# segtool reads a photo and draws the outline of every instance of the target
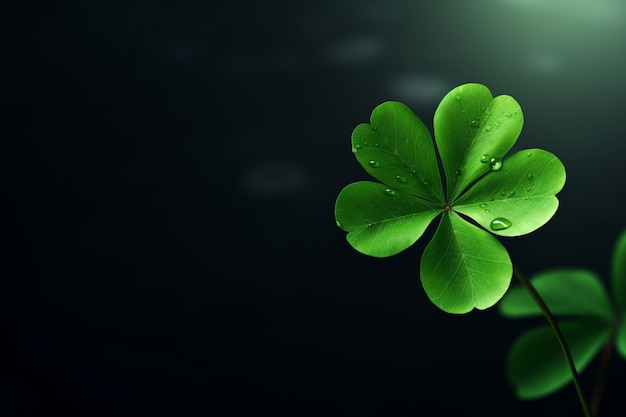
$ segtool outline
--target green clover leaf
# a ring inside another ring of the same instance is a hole
[[[565,185],[565,170],[559,159],[547,151],[535,149],[521,151],[503,160],[519,136],[523,123],[522,111],[518,103],[508,95],[493,96],[485,85],[470,83],[456,87],[445,95],[435,112],[433,123],[435,141],[422,121],[404,104],[393,101],[384,102],[373,110],[369,123],[359,124],[352,133],[352,150],[361,166],[379,182],[361,181],[349,184],[340,191],[335,203],[335,216],[338,227],[347,232],[347,241],[357,252],[376,257],[387,257],[400,253],[415,243],[437,217],[441,217],[434,235],[424,251],[420,264],[420,275],[423,288],[432,302],[444,311],[456,314],[466,313],[475,308],[486,309],[498,302],[509,288],[512,275],[512,265],[508,253],[496,236],[518,236],[532,232],[546,223],[555,213],[558,207],[556,195]]]
[[[611,298],[607,292],[601,280],[594,272],[583,269],[554,269],[542,272],[532,277],[530,281],[555,316],[565,318],[560,327],[569,347],[578,372],[582,372],[606,344],[613,338],[617,352],[626,360],[626,298],[624,292],[626,288],[626,230],[617,239],[612,257]],[[507,355],[507,377],[520,399],[538,399],[558,391],[572,381],[570,370],[563,358],[563,354],[550,325],[539,325],[523,333],[515,339]],[[500,313],[505,317],[518,318],[538,316],[543,314],[528,292],[523,287],[511,288],[498,305]]]

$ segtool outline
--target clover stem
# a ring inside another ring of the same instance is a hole
[[[608,367],[612,354],[614,342],[612,337],[610,338],[605,345],[601,357],[595,385],[590,401],[590,407],[593,416],[597,416],[598,414],[600,404],[604,387],[608,372]]]
[[[592,417],[590,410],[582,390],[578,374],[568,346],[557,322],[546,304],[534,287],[516,265],[513,265],[513,274],[520,280],[523,285],[533,298],[551,326],[557,338],[570,370],[575,387],[583,410],[586,417]]]

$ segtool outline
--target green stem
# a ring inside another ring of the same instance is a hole
[[[557,322],[542,298],[533,286],[516,265],[514,265],[513,268],[514,274],[520,281],[536,302],[552,328],[558,340],[570,370],[575,387],[583,410],[586,417],[592,417],[590,410],[582,390],[578,374],[568,346]]]
[[[598,415],[601,399],[608,372],[608,366],[610,361],[614,343],[612,337],[605,345],[601,357],[596,382],[595,388],[590,400],[590,407],[593,416],[597,417]]]

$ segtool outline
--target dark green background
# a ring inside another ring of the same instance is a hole
[[[607,278],[612,244],[625,226],[624,110],[626,103],[626,4],[618,0],[367,1],[180,2],[126,1],[45,2],[9,1],[2,4],[3,69],[2,178],[4,255],[0,307],[4,352],[0,371],[0,414],[10,416],[242,416],[264,414],[279,416],[380,416],[457,415],[474,416],[582,415],[572,386],[542,401],[518,402],[504,377],[504,354],[516,335],[534,322],[502,319],[494,309],[457,317],[440,312],[425,296],[417,273],[424,240],[394,258],[378,260],[354,252],[333,220],[334,199],[344,185],[369,178],[351,153],[350,131],[384,100],[404,101],[432,128],[432,116],[441,97],[450,89],[465,82],[483,82],[496,94],[510,94],[521,103],[526,123],[515,149],[539,147],[559,155],[569,173],[558,213],[549,224],[529,236],[503,240],[515,261],[529,274],[560,265],[586,267]],[[626,368],[623,360],[614,358],[601,415],[623,416]],[[584,388],[591,392],[596,363],[583,376]]]

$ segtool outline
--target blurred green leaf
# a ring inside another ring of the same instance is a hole
[[[532,277],[530,281],[554,315],[587,316],[599,317],[610,321],[613,317],[610,301],[600,280],[593,272],[581,269],[555,269],[542,272]],[[543,314],[527,290],[522,287],[512,288],[502,299],[498,306],[500,312],[506,317],[520,317],[539,316]]]
[[[611,280],[613,295],[617,307],[620,312],[626,314],[626,231],[623,231],[618,238],[614,248],[612,259],[611,272]]]
[[[614,337],[616,350],[621,357],[626,359],[626,313],[624,313],[624,287],[626,280],[626,230],[618,238],[614,248],[611,269],[611,287],[613,292],[608,295],[601,280],[593,272],[583,269],[553,269],[535,275],[530,281],[555,316],[576,316],[581,318],[560,324],[580,373],[604,343],[608,342],[609,338]],[[516,387],[518,397],[529,399],[539,398],[555,391],[572,379],[564,361],[557,361],[550,363],[556,355],[555,339],[549,337],[551,330],[547,325],[539,329],[533,329],[519,337],[509,351],[507,358],[510,382]],[[499,312],[507,317],[530,317],[542,314],[535,302],[523,287],[510,289],[498,305]]]
[[[616,349],[623,359],[626,359],[626,313],[620,317],[617,328],[616,339]]]
[[[546,324],[529,330],[522,334],[516,339],[508,352],[507,359],[507,376],[509,381],[515,389],[519,399],[536,399],[547,396],[562,388],[572,381],[570,370],[564,358],[563,353],[551,327]],[[610,334],[610,323],[604,320],[596,319],[577,319],[560,323],[560,327],[569,348],[578,373],[582,372],[608,339]]]

